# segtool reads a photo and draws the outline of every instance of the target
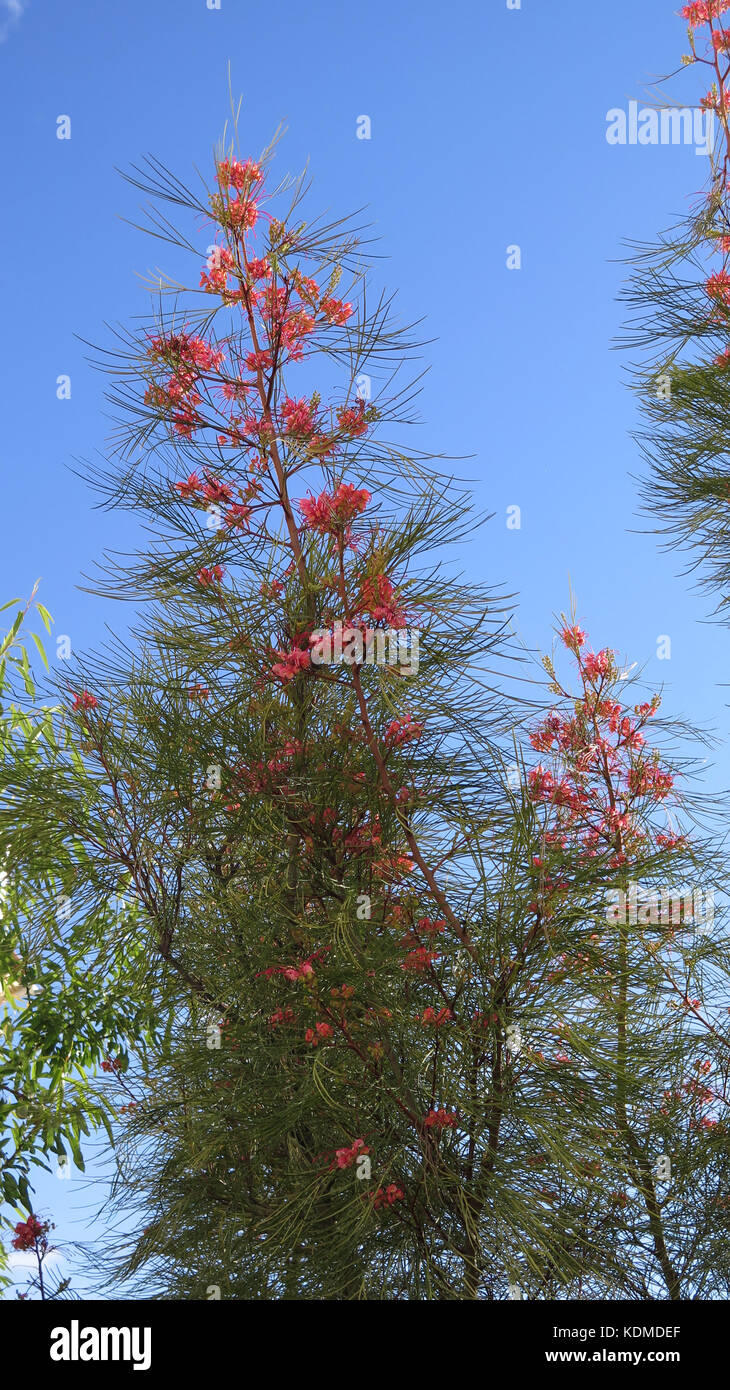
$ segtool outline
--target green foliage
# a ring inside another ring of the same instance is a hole
[[[0,723],[0,863],[4,866],[0,905],[0,1029],[0,1199],[17,1212],[31,1210],[32,1172],[69,1153],[83,1171],[82,1141],[99,1125],[109,1128],[109,1107],[94,1081],[94,1072],[111,1047],[140,1046],[155,1026],[145,996],[132,992],[142,973],[141,946],[134,930],[135,906],[123,904],[118,913],[128,939],[124,954],[108,951],[112,906],[106,886],[95,882],[88,853],[74,829],[74,818],[93,834],[94,783],[71,740],[59,705],[40,704],[27,648],[21,643],[22,629],[36,592],[19,610],[0,648],[4,661]],[[53,781],[55,818],[46,819],[28,806],[28,824],[24,827],[19,803],[25,787],[37,779],[39,791]],[[50,632],[51,617],[40,603],[33,604]],[[42,642],[36,633],[29,632],[47,667]]]
[[[120,427],[109,462],[91,475],[107,506],[130,508],[147,532],[140,554],[107,560],[99,588],[139,606],[131,642],[78,661],[58,688],[51,738],[40,710],[24,713],[5,774],[0,839],[13,864],[11,948],[42,991],[23,1011],[28,1078],[44,1095],[69,1095],[67,1051],[90,1099],[84,1072],[105,1058],[104,1097],[118,1154],[116,1200],[139,1213],[143,1231],[130,1231],[112,1277],[165,1298],[436,1300],[594,1297],[645,1299],[727,1295],[727,1030],[719,1015],[730,962],[720,914],[709,937],[683,922],[658,926],[607,914],[609,892],[689,882],[720,890],[722,864],[699,829],[689,838],[692,798],[678,797],[670,835],[663,814],[673,777],[693,774],[656,716],[658,700],[627,707],[628,680],[610,653],[586,655],[566,618],[562,631],[580,674],[574,691],[547,657],[548,690],[559,704],[528,744],[527,732],[547,710],[546,690],[529,675],[516,696],[508,598],[462,581],[445,560],[472,529],[467,496],[436,459],[400,443],[415,383],[393,383],[417,347],[385,298],[372,296],[365,248],[351,227],[303,222],[300,185],[281,185],[292,206],[268,222],[254,259],[242,228],[253,175],[221,149],[215,189],[206,203],[153,162],[133,181],[152,197],[155,233],[193,255],[203,215],[217,223],[222,280],[209,260],[201,292],[164,284],[158,315],[109,360]],[[418,666],[358,659],[320,665],[308,658],[312,637],[341,623],[373,631],[418,626]],[[345,276],[359,312],[330,297]],[[163,205],[181,208],[191,225],[175,230]],[[375,388],[371,404],[356,404],[363,374]],[[673,1177],[664,1188],[656,1164],[669,1155]],[[58,901],[66,894],[71,912],[59,930]],[[227,523],[206,525],[219,499]]]

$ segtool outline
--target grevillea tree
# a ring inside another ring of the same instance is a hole
[[[553,707],[499,695],[486,671],[505,656],[505,600],[452,577],[441,552],[465,534],[467,499],[431,458],[401,444],[413,388],[396,377],[414,347],[384,298],[372,298],[364,246],[349,225],[307,225],[300,214],[301,185],[270,187],[269,152],[256,161],[219,149],[211,194],[201,200],[154,162],[132,180],[153,197],[152,228],[193,260],[197,288],[163,281],[156,317],[109,358],[120,428],[111,460],[91,473],[106,505],[130,509],[149,531],[150,544],[126,561],[113,557],[100,590],[140,605],[132,641],[78,663],[64,696],[86,791],[34,771],[18,790],[12,849],[20,872],[50,822],[85,845],[94,910],[117,894],[124,910],[104,918],[108,951],[131,962],[130,979],[158,1020],[150,1049],[109,1049],[102,1068],[119,1100],[117,1197],[141,1214],[121,1268],[166,1298],[401,1299],[687,1297],[728,1281],[714,1244],[728,1223],[722,1197],[725,1085],[714,999],[728,962],[722,933],[699,934],[692,909],[660,924],[646,899],[651,888],[688,879],[712,888],[702,836],[683,825],[677,756],[663,740],[656,697],[626,705],[627,679],[610,650],[591,654],[572,616],[559,631],[576,669],[574,690],[546,658]]]
[[[167,1297],[300,1298],[623,1297],[641,1299],[711,1296],[727,1288],[726,1133],[727,1075],[718,995],[728,970],[727,946],[708,910],[713,890],[701,849],[662,813],[675,799],[668,763],[652,751],[647,726],[657,719],[658,698],[625,707],[626,682],[611,652],[585,653],[581,630],[567,623],[561,633],[577,665],[577,687],[570,691],[548,662],[558,704],[533,728],[520,789],[503,788],[510,819],[474,827],[471,854],[459,853],[459,921],[470,933],[464,952],[449,940],[446,918],[427,917],[428,895],[390,888],[384,911],[346,935],[310,933],[306,959],[244,975],[239,989],[259,1005],[253,1021],[231,1009],[219,1030],[203,1012],[197,1032],[186,1019],[153,1076],[132,1080],[133,1105],[120,1143],[122,1203],[136,1190],[147,1223],[126,1268],[156,1279]],[[675,902],[667,921],[653,895],[698,874],[706,897]]]
[[[727,939],[714,920],[714,890],[722,882],[703,855],[699,838],[681,827],[675,797],[675,779],[650,733],[661,703],[658,695],[625,708],[625,679],[612,652],[584,653],[585,634],[573,623],[565,623],[561,636],[576,660],[579,680],[576,694],[565,688],[548,660],[553,689],[564,702],[531,734],[531,747],[555,760],[552,770],[540,766],[529,773],[530,796],[548,809],[538,867],[552,892],[569,900],[587,873],[595,891],[613,881],[603,919],[556,968],[565,979],[565,1009],[558,1030],[566,1044],[556,1060],[575,1070],[576,1126],[583,1140],[582,1162],[591,1177],[595,1236],[606,1230],[607,1208],[620,1275],[610,1278],[611,1260],[601,1263],[604,1295],[676,1299],[708,1296],[727,1286],[724,1258],[728,1062],[725,989],[729,960]],[[679,895],[666,885],[692,882],[704,885]],[[593,1104],[586,1104],[586,1086],[593,1088]],[[676,769],[685,782],[690,768]]]
[[[630,341],[651,351],[643,354],[637,368],[636,385],[647,426],[640,437],[650,469],[645,488],[645,500],[671,545],[686,548],[701,584],[718,598],[718,614],[726,620],[730,591],[730,527],[727,519],[730,487],[730,219],[730,5],[727,0],[704,0],[683,6],[681,14],[688,24],[688,52],[682,56],[682,65],[698,76],[702,85],[695,89],[695,99],[713,118],[715,136],[707,186],[695,201],[689,216],[653,245],[640,249],[625,298],[631,309]]]

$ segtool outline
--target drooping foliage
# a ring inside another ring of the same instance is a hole
[[[636,366],[635,383],[645,424],[639,437],[648,468],[643,489],[647,511],[655,517],[668,545],[684,551],[700,585],[715,596],[718,616],[726,622],[730,590],[730,531],[727,519],[730,490],[730,436],[728,432],[730,393],[730,204],[730,32],[727,0],[685,5],[680,14],[688,23],[688,53],[682,56],[683,67],[699,74],[710,89],[695,95],[713,122],[714,139],[706,188],[695,200],[690,214],[659,239],[656,245],[636,248],[632,274],[624,298],[630,310],[627,340],[643,352]]]

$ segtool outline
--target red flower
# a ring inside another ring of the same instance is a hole
[[[216,246],[208,263],[208,269],[201,272],[200,287],[209,292],[213,292],[225,295],[227,289],[229,272],[233,269],[235,264],[233,256],[227,248]]]
[[[271,668],[271,675],[281,681],[282,684],[287,684],[294,679],[297,675],[311,667],[311,657],[309,651],[296,647],[287,653],[277,652],[279,659]]]
[[[320,307],[321,312],[324,314],[330,324],[340,326],[344,324],[353,312],[353,308],[351,304],[340,301],[333,298],[322,299]]]
[[[221,184],[232,186],[239,191],[252,184],[262,182],[262,171],[260,165],[248,158],[244,164],[237,160],[222,160],[218,165],[218,174]]]
[[[694,2],[684,6],[680,13],[682,18],[687,20],[691,27],[698,27],[708,22],[708,9],[706,0],[694,0]]]
[[[583,667],[584,673],[589,680],[594,680],[609,674],[612,668],[613,654],[609,649],[604,649],[597,654],[589,653],[585,656]],[[730,285],[730,276],[728,282]]]
[[[309,960],[308,960],[295,967],[285,967],[282,971],[284,977],[295,983],[300,978],[307,978],[314,975],[314,971]]]
[[[719,111],[723,117],[730,107],[730,89],[722,87],[719,93],[714,85],[704,97],[700,99],[700,110],[707,111]]]
[[[450,1008],[444,1007],[437,1012],[431,1007],[427,1007],[423,1013],[419,1021],[425,1024],[432,1024],[437,1028],[452,1018],[452,1012]]]
[[[74,711],[89,709],[93,709],[98,707],[98,700],[90,693],[86,689],[81,692],[74,695],[72,707]]]
[[[224,503],[229,504],[232,500],[232,494],[230,488],[219,480],[211,475],[206,471],[206,482],[203,488],[203,496],[205,500],[211,503]]]
[[[360,1155],[367,1155],[370,1151],[363,1139],[356,1139],[350,1148],[342,1148],[335,1151],[335,1155],[337,1167],[342,1168],[346,1168],[352,1166]]]
[[[567,647],[577,653],[579,649],[584,643],[586,639],[586,633],[575,625],[570,627],[564,627],[560,634],[562,640]]]
[[[292,1023],[295,1021],[295,1015],[293,1010],[289,1006],[285,1009],[280,1009],[270,1016],[269,1022],[272,1027],[276,1027],[283,1024]]]
[[[247,268],[250,278],[254,281],[271,278],[272,274],[272,268],[269,262],[266,258],[252,258],[248,260]]]
[[[279,597],[283,590],[283,584],[276,579],[271,581],[264,581],[261,585],[259,591],[262,597],[271,599]]]
[[[196,473],[192,473],[186,482],[176,482],[175,487],[179,493],[181,498],[186,499],[195,496],[202,491],[203,485],[198,477]]]
[[[424,917],[417,920],[416,927],[418,931],[429,936],[434,936],[445,932],[445,918],[433,920],[428,917]]]
[[[730,304],[730,275],[727,271],[723,270],[711,275],[706,283],[706,292],[709,297],[725,304]]]
[[[635,796],[648,795],[657,800],[661,800],[669,794],[673,787],[673,779],[670,773],[661,770],[653,764],[639,763],[628,771],[627,781],[630,792]]]
[[[292,361],[301,360],[303,353],[300,340],[311,333],[315,327],[315,320],[306,310],[300,309],[291,313],[278,326],[278,333],[282,346],[286,348]]]
[[[316,426],[316,421],[313,407],[311,402],[304,399],[296,400],[288,398],[282,404],[280,413],[284,424],[284,432],[288,435],[300,438],[305,438],[312,434]]]
[[[25,1251],[31,1248],[38,1239],[45,1236],[50,1227],[50,1222],[43,1223],[32,1213],[26,1221],[17,1223],[15,1227],[15,1237],[12,1242],[13,1249],[20,1251]]]
[[[176,367],[178,378],[183,385],[193,385],[190,371],[180,374],[180,367],[195,368],[202,371],[206,371],[217,368],[223,360],[223,352],[214,348],[199,337],[190,335],[184,331],[178,334],[172,334],[168,337],[158,337],[150,340],[149,354],[153,359],[158,358]]]
[[[379,1188],[373,1196],[373,1204],[376,1210],[386,1206],[392,1206],[396,1200],[404,1199],[404,1193],[396,1184],[390,1183],[386,1189]]]
[[[315,1029],[307,1029],[305,1036],[305,1040],[313,1046],[316,1047],[322,1038],[330,1038],[333,1034],[333,1028],[328,1024],[323,1022],[319,1022],[315,1025]]]
[[[197,574],[197,581],[204,587],[208,587],[214,584],[220,584],[224,573],[224,568],[220,565],[216,564],[210,568],[201,568]]]
[[[670,850],[676,848],[685,846],[686,838],[683,834],[678,835],[657,833],[656,838],[657,845]]]
[[[385,740],[391,747],[399,746],[411,740],[420,738],[423,731],[423,725],[414,720],[409,712],[403,719],[394,719],[387,727],[385,733]]]
[[[419,947],[407,954],[401,966],[402,970],[412,970],[417,973],[424,973],[435,960],[439,959],[439,953],[431,951],[424,947]]]
[[[226,529],[249,530],[249,520],[251,513],[251,508],[243,504],[233,503],[224,514],[224,525]]]
[[[305,519],[305,526],[322,534],[333,534],[349,524],[356,516],[364,511],[371,499],[371,494],[365,489],[357,489],[351,484],[342,483],[333,494],[321,493],[316,500],[311,496],[299,502],[299,508]]]
[[[252,200],[244,196],[230,202],[227,209],[231,221],[239,227],[249,231],[255,226],[259,213],[257,204]]]
[[[270,370],[273,365],[273,358],[271,352],[265,349],[254,352],[249,352],[245,359],[246,370],[255,373],[260,369],[264,371]]]
[[[456,1116],[447,1112],[443,1107],[437,1110],[431,1109],[425,1118],[424,1123],[426,1127],[433,1128],[443,1129],[456,1126],[457,1122]]]
[[[554,787],[554,780],[552,774],[540,765],[535,769],[531,770],[529,774],[529,795],[532,800],[541,801],[546,799],[552,794]]]
[[[365,406],[364,401],[360,400],[355,407],[343,407],[337,410],[338,424],[341,432],[353,437],[359,437],[367,431],[368,426],[365,416]]]
[[[392,629],[400,629],[406,626],[407,620],[404,612],[395,601],[395,591],[392,583],[388,577],[382,574],[363,580],[357,608],[371,616],[373,620],[386,622]]]
[[[717,18],[723,13],[730,8],[730,0],[694,0],[695,2],[685,5],[680,12],[681,16],[689,22],[690,27],[695,28],[709,22],[710,19]]]

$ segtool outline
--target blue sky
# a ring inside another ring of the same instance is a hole
[[[241,145],[256,155],[282,120],[288,125],[277,168],[296,173],[308,160],[314,181],[309,208],[339,216],[366,204],[381,240],[379,277],[398,294],[404,319],[425,318],[429,366],[414,444],[472,458],[461,470],[474,480],[476,502],[496,515],[468,552],[469,575],[519,594],[518,630],[529,645],[549,646],[553,615],[569,603],[569,579],[594,646],[614,645],[665,688],[665,710],[729,735],[725,688],[730,637],[705,620],[709,604],[681,574],[681,558],[664,554],[638,514],[634,403],[623,376],[627,361],[611,346],[621,327],[622,242],[648,240],[687,211],[708,170],[692,146],[610,146],[605,139],[608,110],[647,100],[653,76],[673,70],[686,44],[685,27],[666,0],[613,0],[610,6],[571,0],[523,0],[519,11],[498,0],[344,3],[340,0],[222,0],[218,11],[201,0],[126,0],[123,5],[0,0],[0,110],[5,139],[0,261],[5,330],[3,425],[0,452],[5,507],[0,567],[0,601],[27,592],[42,575],[41,597],[77,651],[94,645],[125,613],[78,590],[105,546],[133,541],[134,523],[93,510],[94,498],[68,465],[105,448],[104,380],[88,365],[82,339],[108,344],[107,323],[127,323],[148,308],[141,276],[164,262],[165,248],[133,229],[139,198],[117,175],[149,151],[184,177],[206,166],[228,113],[227,64],[231,64],[233,92],[242,94]],[[49,1179],[41,1188],[41,1204],[54,1208],[60,1235],[78,1239],[88,1230],[88,1195],[78,1183]],[[669,88],[677,105],[697,102],[699,78],[690,71]],[[708,776],[708,789],[727,783],[725,746]],[[671,636],[671,661],[656,659],[658,636]],[[507,247],[521,247],[522,269],[507,270]],[[357,117],[371,118],[372,139],[356,139]],[[521,507],[521,530],[507,529],[506,508]],[[70,375],[71,399],[57,400],[56,380]],[[70,117],[71,139],[57,140],[57,119]]]

